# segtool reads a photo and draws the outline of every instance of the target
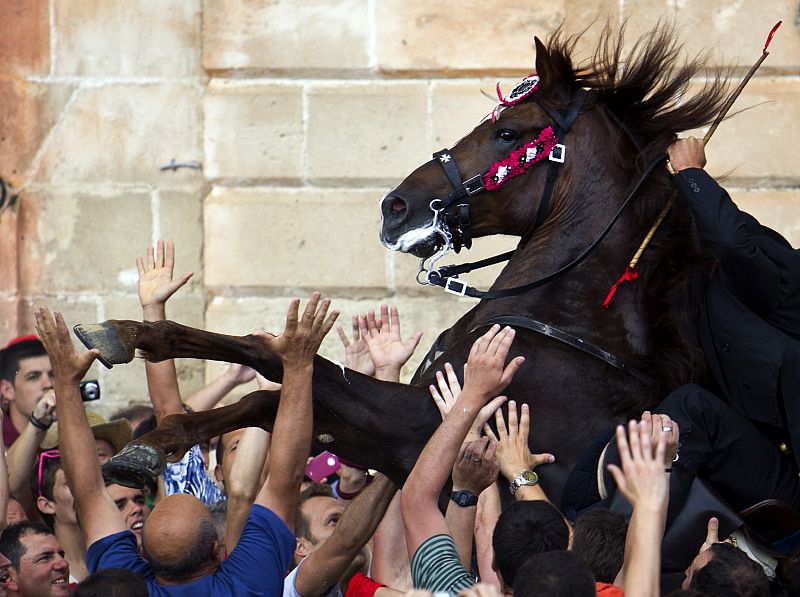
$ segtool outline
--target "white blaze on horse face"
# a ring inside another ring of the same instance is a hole
[[[391,250],[405,252],[409,252],[413,247],[437,234],[438,229],[433,220],[421,227],[410,230],[401,235],[396,241],[391,243],[383,240],[384,246]]]

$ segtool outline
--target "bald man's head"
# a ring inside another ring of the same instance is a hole
[[[187,581],[213,573],[219,563],[217,546],[218,538],[215,525],[208,509],[201,501],[192,496],[184,494],[175,494],[164,499],[156,505],[144,525],[142,546],[144,555],[151,565],[155,575],[163,579],[173,581]]]

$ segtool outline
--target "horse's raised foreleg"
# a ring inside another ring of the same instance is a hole
[[[336,454],[387,474],[395,483],[402,485],[427,440],[438,425],[440,417],[426,389],[379,381],[342,367],[318,356],[314,363],[313,397],[314,401],[314,432],[317,442]],[[197,330],[167,321],[148,323],[129,321],[109,321],[101,324],[76,326],[76,332],[87,347],[100,349],[102,356],[112,364],[130,361],[138,348],[148,360],[158,361],[178,357],[210,359],[249,365],[272,379],[282,379],[282,368],[278,357],[270,353],[256,336],[234,337]],[[117,456],[107,469],[115,468],[119,471],[115,476],[124,481],[123,475],[141,475],[141,468],[152,470],[163,466],[166,454],[178,456],[198,442],[237,428],[255,426],[271,429],[277,410],[278,398],[273,394],[256,392],[232,406],[207,412],[167,417],[155,431],[141,438]]]
[[[80,324],[73,327],[77,337],[89,348],[97,348],[100,352],[99,360],[107,367],[132,361],[138,348],[144,358],[152,362],[157,362],[173,358],[195,358],[239,363],[250,366],[270,379],[278,380],[283,376],[280,360],[265,347],[258,337],[251,335],[238,337],[215,333],[188,327],[171,321],[143,322],[128,320],[110,320],[99,324]]]

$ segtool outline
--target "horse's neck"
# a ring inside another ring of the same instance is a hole
[[[633,303],[632,293],[619,292],[609,310],[603,309],[602,304],[612,284],[619,278],[632,254],[635,241],[624,216],[586,260],[574,269],[540,288],[506,298],[481,301],[453,327],[453,338],[461,337],[487,320],[503,315],[520,315],[577,333],[600,344],[612,344],[611,348],[629,355],[639,355],[648,351],[647,330],[641,306]],[[602,231],[611,216],[605,213],[593,216],[584,213],[575,221],[567,223],[553,223],[519,247],[493,284],[492,289],[512,288],[524,285],[555,272],[583,252]]]

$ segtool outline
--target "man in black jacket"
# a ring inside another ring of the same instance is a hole
[[[785,454],[790,454],[800,466],[800,255],[780,234],[758,223],[756,219],[738,209],[727,193],[702,169],[706,162],[703,141],[693,138],[677,140],[668,150],[671,165],[674,171],[673,183],[694,214],[697,229],[701,238],[718,260],[719,266],[709,283],[705,305],[699,323],[701,345],[721,395],[738,411],[772,436]]]

